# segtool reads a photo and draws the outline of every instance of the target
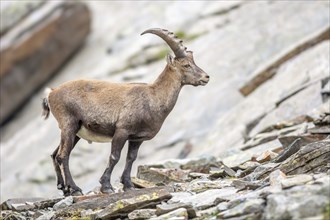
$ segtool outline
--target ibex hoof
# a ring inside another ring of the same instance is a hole
[[[100,193],[106,194],[110,194],[114,193],[114,191],[112,187],[101,187],[100,191],[102,192]]]
[[[75,196],[81,196],[84,194],[80,191],[75,191],[70,193],[72,194],[70,195]]]
[[[127,191],[139,190],[138,189],[132,186],[130,187],[125,187],[122,189],[126,192]]]

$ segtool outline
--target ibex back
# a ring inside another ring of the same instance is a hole
[[[165,119],[174,107],[181,89],[185,85],[206,85],[210,77],[194,63],[193,54],[182,45],[182,41],[167,30],[157,28],[147,30],[141,34],[151,33],[160,37],[167,43],[176,56],[167,55],[167,65],[155,82],[151,84],[131,83],[114,83],[96,80],[78,80],[65,83],[54,89],[49,89],[47,98],[43,99],[43,115],[47,118],[50,110],[58,122],[61,133],[61,142],[52,155],[53,162],[57,177],[57,188],[63,191],[64,195],[81,195],[82,191],[74,182],[69,169],[69,155],[76,144],[81,138],[91,142],[112,142],[111,153],[108,164],[100,180],[102,193],[112,193],[113,189],[110,182],[111,173],[118,161],[124,144],[128,141],[128,152],[126,162],[121,181],[125,190],[134,188],[131,179],[131,167],[137,156],[138,150],[143,141],[152,139],[159,131]]]

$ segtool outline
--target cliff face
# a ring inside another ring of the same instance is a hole
[[[143,143],[134,170],[140,165],[160,163],[164,160],[207,157],[207,161],[216,161],[216,168],[222,172],[219,161],[234,171],[238,182],[233,183],[233,179],[223,179],[223,175],[211,177],[213,171],[197,172],[203,174],[186,173],[185,184],[202,184],[193,181],[206,181],[207,189],[217,190],[209,194],[221,195],[224,183],[233,196],[202,207],[192,205],[202,216],[205,209],[217,207],[217,217],[235,218],[236,214],[226,214],[225,210],[230,210],[236,206],[218,207],[223,202],[234,202],[240,188],[247,185],[261,190],[271,183],[271,174],[291,180],[291,175],[308,173],[302,184],[297,189],[283,186],[275,195],[268,192],[254,197],[253,204],[239,203],[248,210],[256,206],[264,207],[256,212],[261,217],[270,215],[280,196],[292,195],[292,199],[301,200],[296,191],[310,190],[313,196],[319,194],[328,183],[326,174],[328,167],[323,161],[328,160],[328,142],[324,140],[330,132],[316,122],[330,113],[329,54],[330,47],[329,34],[329,1],[300,2],[264,1],[189,2],[189,8],[185,2],[161,2],[157,3],[135,2],[133,8],[131,2],[91,2],[86,2],[92,15],[91,32],[84,46],[45,86],[54,87],[65,81],[80,78],[96,78],[119,82],[124,81],[152,82],[165,66],[165,54],[169,51],[162,41],[152,36],[138,36],[143,31],[151,27],[162,27],[176,32],[184,41],[189,50],[194,51],[195,61],[212,78],[206,87],[184,87],[177,104],[158,134],[153,140]],[[59,143],[59,132],[56,122],[52,117],[46,122],[40,118],[40,101],[43,95],[41,91],[36,93],[11,121],[1,128],[1,201],[15,197],[47,197],[57,194],[54,171],[49,156]],[[70,166],[75,180],[85,193],[98,186],[98,180],[106,166],[111,146],[104,144],[89,144],[82,140],[77,145],[71,156]],[[305,163],[305,152],[315,148],[320,153],[311,168],[289,167],[297,163],[284,162],[291,156],[291,160],[301,160],[299,164]],[[124,166],[123,158],[114,170],[113,181],[117,183]],[[257,172],[257,168],[268,171],[257,178],[243,179],[251,171]],[[194,190],[195,200],[204,200],[198,196],[206,190]],[[280,210],[295,218],[289,208]],[[185,173],[187,169],[174,165]],[[145,166],[145,172],[155,169]],[[126,216],[132,209],[122,211]],[[321,202],[316,207],[324,207],[325,203]],[[304,146],[308,149],[299,154]],[[307,144],[321,142],[316,146]],[[323,124],[330,125],[325,118]],[[244,215],[252,212],[248,211],[238,215]],[[288,157],[278,161],[278,157]],[[172,188],[165,191],[171,194]],[[120,200],[113,200],[113,205]],[[146,206],[135,206],[139,209]],[[243,195],[251,195],[244,191]],[[174,182],[169,178],[168,183]]]

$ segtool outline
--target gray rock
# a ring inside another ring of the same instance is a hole
[[[253,156],[258,153],[263,152],[267,150],[272,150],[277,149],[281,147],[281,143],[277,140],[273,140],[273,141],[265,143],[249,149],[241,152],[241,153],[233,155],[223,159],[223,163],[230,167],[237,167],[242,164],[250,160],[251,160],[252,156]]]
[[[12,211],[5,210],[1,210],[1,219],[10,219],[21,220],[25,220],[26,218],[27,217],[23,215],[23,213]]]
[[[123,216],[127,216],[127,214],[137,209],[140,209],[144,207],[149,206],[149,208],[151,204],[156,204],[164,200],[167,200],[171,198],[171,194],[165,189],[157,191],[155,191],[132,197],[126,199],[122,199],[110,204],[105,208],[103,210],[96,214],[96,218],[102,219],[106,219],[118,217]]]
[[[156,210],[154,209],[137,209],[139,210],[134,210],[134,211],[128,214],[128,218],[131,220],[144,219],[149,219],[156,216]]]
[[[155,220],[172,219],[183,220],[188,219],[188,214],[186,209],[184,208],[181,208],[177,209],[168,213],[161,215],[157,217],[151,218],[151,220]]]
[[[191,204],[195,209],[200,210],[206,209],[210,207],[214,206],[223,201],[227,201],[236,196],[237,189],[236,189],[232,187],[225,187],[227,188],[217,189],[213,189],[202,192],[197,194],[186,193],[172,193],[173,198],[168,201],[168,203],[180,203]]]
[[[76,216],[82,210],[98,210],[105,211],[111,213],[112,210],[111,207],[114,208],[114,204],[119,204],[119,207],[122,207],[122,209],[116,211],[123,211],[127,212],[127,214],[135,209],[144,208],[145,203],[152,203],[153,205],[157,205],[152,202],[156,202],[169,199],[172,195],[169,193],[173,191],[171,187],[156,187],[152,188],[143,189],[135,190],[130,190],[125,192],[121,192],[110,194],[103,194],[87,196],[81,196],[79,201],[75,199],[75,203],[68,207],[57,211],[55,218],[60,218],[70,216]]]
[[[282,181],[286,178],[286,175],[279,169],[276,170],[271,172],[269,176],[269,181],[271,186],[273,187],[282,188],[282,183],[281,185]]]
[[[49,207],[53,207],[53,205],[63,199],[64,198],[51,198],[47,199],[43,198],[18,198],[14,199],[10,199],[5,201],[1,204],[1,209],[4,210],[15,210],[19,211],[30,210],[37,208],[39,209],[43,209]]]
[[[282,163],[279,167],[284,173],[292,175],[293,174],[301,174],[311,172],[321,171],[326,172],[329,168],[326,161],[329,161],[330,155],[330,139],[325,139],[325,140],[308,144],[304,146],[295,154],[290,157]]]
[[[289,176],[286,178],[281,180],[281,184],[282,188],[289,188],[298,185],[302,185],[309,182],[313,180],[313,177],[311,175],[305,174],[301,174],[299,175],[293,176]]]
[[[40,1],[26,0],[28,1],[18,1],[20,2],[10,1],[2,2],[0,7],[1,13],[1,20],[0,35],[2,35],[6,32],[12,28],[20,21],[29,14],[44,3],[44,0]]]
[[[188,178],[188,171],[180,170],[182,169],[160,168],[155,168],[147,166],[139,166],[138,169],[137,177],[140,179],[148,181],[153,183],[157,185],[158,184],[162,185],[167,184],[171,182],[184,182],[189,179]]]
[[[56,203],[53,207],[54,210],[56,211],[67,207],[71,205],[72,203],[73,205],[73,197],[71,196],[69,196],[60,201]]]
[[[241,93],[246,96],[253,92],[257,88],[266,81],[273,77],[276,73],[275,69],[277,68],[290,59],[298,54],[302,51],[307,49],[316,44],[328,38],[329,28],[326,24],[324,27],[319,30],[315,33],[313,33],[305,38],[283,52],[275,58],[271,59],[265,66],[259,67],[250,77],[252,78],[244,86],[240,88]]]
[[[218,206],[216,206],[203,210],[197,212],[198,217],[205,218],[209,218],[211,216],[216,216],[219,212],[218,208],[216,207]]]
[[[252,213],[253,214],[261,213],[263,210],[265,202],[263,199],[249,199],[251,200],[247,200],[241,204],[238,205],[233,208],[230,209],[222,212],[217,215],[221,218],[228,219],[228,218],[237,217]]]
[[[237,179],[239,180],[233,180],[232,185],[233,186],[239,190],[247,189],[251,189],[254,190],[262,186],[263,185],[259,182],[261,181],[245,181],[241,180]]]
[[[193,208],[191,204],[181,203],[176,203],[168,204],[164,203],[166,204],[161,204],[156,206],[156,214],[159,216],[177,209],[181,208],[185,208],[187,211],[189,218],[193,218],[196,217],[196,212],[194,208]]]
[[[222,202],[220,203],[216,206],[219,212],[224,211],[228,209],[229,203],[227,202]]]
[[[38,220],[51,220],[55,214],[55,212],[53,211],[50,211],[46,212],[42,215],[35,219]]]
[[[264,213],[263,218],[269,220],[296,219],[303,219],[316,216],[321,215],[326,206],[329,204],[329,199],[326,193],[330,193],[329,190],[330,186],[329,184],[322,187],[317,186],[311,187],[303,186],[286,191],[276,194],[272,194],[267,197],[267,205]]]
[[[261,165],[256,168],[253,172],[243,178],[243,180],[248,181],[253,181],[265,178],[265,177],[277,167],[280,165],[278,164],[273,163],[269,163],[267,164]]]

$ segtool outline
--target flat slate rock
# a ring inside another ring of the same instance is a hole
[[[94,197],[90,199],[86,199],[73,204],[69,207],[60,210],[56,212],[56,217],[69,217],[78,210],[87,210],[89,209],[94,210],[98,210],[107,208],[110,204],[121,204],[120,201],[123,200],[127,200],[124,207],[129,206],[129,207],[134,206],[133,202],[133,198],[141,197],[141,202],[137,201],[138,204],[143,203],[144,199],[144,194],[146,200],[157,200],[165,198],[170,198],[169,193],[174,190],[170,187],[155,187],[153,188],[142,189],[136,190],[132,190],[125,192],[116,193],[98,197]],[[109,214],[104,213],[100,216],[106,216]],[[108,212],[110,213],[112,207],[109,207]],[[139,208],[139,205],[135,208]]]
[[[279,166],[279,169],[286,174],[299,174],[313,172],[316,170],[321,171],[327,171],[329,168],[327,164],[330,159],[330,139],[325,140],[308,144],[300,149],[298,152],[287,159]]]
[[[128,198],[119,200],[106,206],[102,211],[97,213],[96,216],[97,219],[108,219],[116,217],[126,216],[131,212],[137,209],[140,209],[146,207],[150,207],[153,203],[154,205],[164,200],[168,200],[172,197],[170,193],[166,188],[162,188],[162,189],[155,190],[138,195]]]

